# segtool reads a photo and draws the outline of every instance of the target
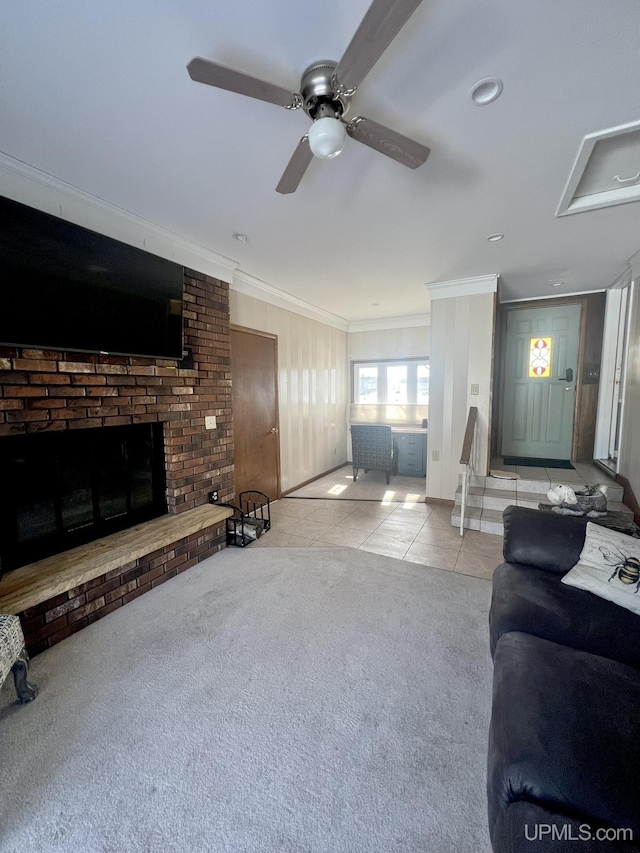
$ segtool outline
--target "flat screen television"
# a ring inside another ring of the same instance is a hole
[[[183,354],[182,325],[183,267],[154,255],[11,200],[0,197],[0,345],[68,351],[181,359]]]

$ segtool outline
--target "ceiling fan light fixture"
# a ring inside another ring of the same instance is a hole
[[[333,159],[341,153],[344,147],[346,139],[346,131],[342,122],[337,118],[326,116],[315,120],[308,132],[309,145],[313,154],[320,159]]]
[[[186,67],[193,81],[275,105],[290,111],[301,109],[313,122],[311,129],[299,141],[276,188],[277,193],[285,195],[295,192],[314,156],[324,159],[334,159],[345,147],[347,135],[352,139],[409,168],[416,169],[426,161],[430,152],[429,148],[398,132],[364,116],[355,116],[343,121],[349,110],[351,99],[366,77],[411,17],[422,0],[370,0],[370,5],[340,60],[316,60],[302,74],[298,91],[259,78],[211,60],[195,56]]]

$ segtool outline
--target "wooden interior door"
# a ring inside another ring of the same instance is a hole
[[[279,432],[277,382],[277,338],[272,335],[232,325],[231,334],[232,401],[233,410],[235,465],[235,488],[236,500],[241,492],[248,490],[257,490],[263,492],[272,500],[280,498]]]

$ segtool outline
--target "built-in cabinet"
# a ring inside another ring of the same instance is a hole
[[[426,476],[426,458],[427,436],[426,431],[408,432],[394,432],[394,440],[397,450],[397,467],[399,475],[412,476]]]

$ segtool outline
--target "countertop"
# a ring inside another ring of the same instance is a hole
[[[371,424],[354,422],[352,425],[375,426],[379,425],[382,426],[390,426],[393,433],[418,434],[428,435],[428,428],[423,428],[420,426],[396,426],[388,424]]]

